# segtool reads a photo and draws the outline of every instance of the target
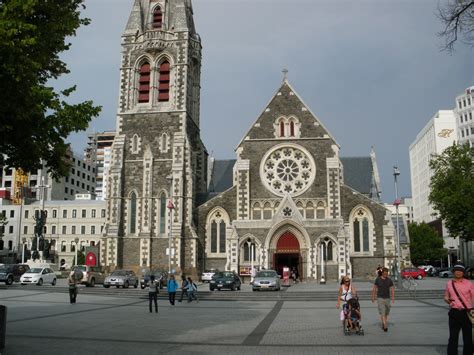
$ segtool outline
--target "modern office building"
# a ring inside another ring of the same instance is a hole
[[[103,132],[95,133],[88,135],[89,141],[88,141],[84,156],[86,162],[96,167],[96,172],[95,177],[96,181],[95,188],[96,198],[101,200],[105,199],[107,191],[107,180],[108,172],[110,167],[112,151],[112,146],[115,136],[115,131],[105,131]]]
[[[458,143],[461,144],[469,143],[472,148],[474,145],[474,123],[473,119],[474,113],[474,86],[466,88],[465,93],[456,97],[456,106],[454,112],[456,116],[457,128],[457,133]]]

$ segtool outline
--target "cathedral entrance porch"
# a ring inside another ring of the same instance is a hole
[[[300,264],[301,255],[298,253],[274,253],[274,267],[278,274],[279,275],[283,276],[283,268],[288,267],[290,271],[291,276],[291,271],[294,267],[297,271],[297,276],[301,275]]]
[[[288,267],[290,271],[294,268],[297,270],[297,274],[301,279],[302,273],[302,259],[300,251],[300,244],[296,236],[290,231],[285,231],[278,239],[276,245],[276,249],[273,256],[273,267],[279,275],[283,276],[283,268]]]

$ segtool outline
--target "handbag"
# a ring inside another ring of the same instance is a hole
[[[456,295],[461,302],[465,309],[466,309],[468,317],[471,322],[471,324],[474,324],[474,309],[470,308],[467,307],[463,300],[458,293],[453,281],[452,280],[452,284],[453,290],[454,290]]]

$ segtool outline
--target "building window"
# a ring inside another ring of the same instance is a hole
[[[65,235],[67,234],[67,227],[66,226],[62,226],[62,234]]]
[[[85,226],[81,226],[81,234],[85,234],[86,232],[86,227]]]
[[[253,219],[256,220],[260,220],[262,217],[261,208],[260,203],[256,202],[253,207]]]
[[[76,234],[76,226],[72,226],[71,229],[71,234]]]
[[[161,8],[158,6],[154,9],[152,26],[155,29],[162,29],[163,23],[163,14]]]
[[[213,220],[211,224],[211,253],[217,253],[217,238],[218,240],[217,233],[217,225],[216,221]]]
[[[243,247],[243,261],[246,262],[251,262],[251,258],[250,255],[252,254],[252,257],[253,261],[255,262],[256,260],[257,248],[255,243],[253,241],[250,245],[246,242],[244,242]],[[251,249],[252,251],[252,253],[251,254]]]
[[[24,233],[25,235],[28,234],[28,226],[24,226]]]
[[[147,61],[146,63],[142,64],[140,68],[139,79],[139,93],[138,102],[141,103],[145,103],[149,102],[150,84],[150,65]]]
[[[11,235],[14,231],[14,226],[9,226],[9,232]]]
[[[139,138],[137,134],[135,134],[132,138],[132,152],[133,154],[137,154],[139,151]]]
[[[226,223],[223,221],[221,221],[219,225],[219,252],[221,253],[225,253],[226,251]]]
[[[210,253],[226,253],[226,230],[228,221],[228,217],[224,211],[216,210],[211,216],[208,226],[208,235],[210,238]]]
[[[66,243],[64,240],[61,244],[61,252],[66,252]]]
[[[161,102],[165,102],[169,101],[169,97],[170,75],[170,65],[168,61],[165,61],[160,64],[159,74],[158,93],[158,101]]]
[[[325,219],[325,208],[324,203],[320,201],[317,205],[316,218],[319,219]]]
[[[63,218],[67,218],[67,210],[63,210]]]
[[[290,137],[294,137],[295,135],[295,126],[293,121],[290,121]]]
[[[166,197],[164,193],[162,193],[160,197],[160,203],[159,207],[160,209],[159,214],[160,218],[159,225],[159,233],[162,234],[166,233]]]
[[[369,227],[369,220],[367,214],[363,209],[359,209],[356,214],[354,218],[352,223],[353,229],[354,252],[358,253],[359,252],[370,252]]]
[[[57,226],[53,225],[51,230],[51,234],[55,235],[56,233],[56,227]]]
[[[72,218],[76,218],[77,216],[77,211],[78,210],[74,209],[72,211]]]
[[[314,219],[314,207],[312,202],[311,201],[307,203],[306,208],[306,219]]]
[[[131,234],[135,234],[136,232],[136,219],[137,203],[137,199],[135,191],[134,193],[133,191],[130,197],[130,215],[129,219],[130,227],[130,232]]]
[[[82,218],[86,218],[87,213],[85,209],[82,209],[81,214],[82,214]]]
[[[76,246],[75,242],[71,242],[70,252],[71,250],[71,252],[75,252],[76,248]]]
[[[91,212],[91,218],[96,218],[96,209],[92,209]]]
[[[106,216],[106,210],[105,209],[101,209],[101,218],[105,218]]]
[[[271,206],[269,202],[267,202],[264,204],[263,213],[263,219],[271,219],[272,217],[272,210]]]
[[[284,137],[285,135],[285,124],[283,120],[281,121],[280,121],[279,125],[280,133],[280,137]]]
[[[14,218],[14,210],[10,210],[10,218]]]
[[[10,250],[10,252],[13,248],[13,241],[9,240],[11,241],[8,241],[8,250]]]
[[[96,230],[95,226],[91,226],[91,228],[90,232],[93,236],[96,232]]]
[[[0,250],[3,250],[4,248],[4,241],[2,240],[0,240]]]
[[[24,218],[27,219],[29,218],[29,211],[27,210],[25,210]]]
[[[57,211],[55,208],[52,212],[52,218],[57,218]]]

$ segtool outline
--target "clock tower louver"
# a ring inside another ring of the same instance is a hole
[[[135,0],[128,22],[122,37],[122,57],[120,75],[120,89],[117,119],[117,133],[112,150],[112,162],[108,179],[107,208],[107,221],[101,243],[101,264],[111,269],[118,267],[137,270],[145,267],[168,270],[168,247],[171,243],[171,269],[192,274],[196,273],[199,243],[192,221],[196,194],[206,191],[207,161],[207,152],[201,140],[199,112],[200,92],[201,40],[194,27],[191,0]],[[170,210],[170,200],[174,208]]]

